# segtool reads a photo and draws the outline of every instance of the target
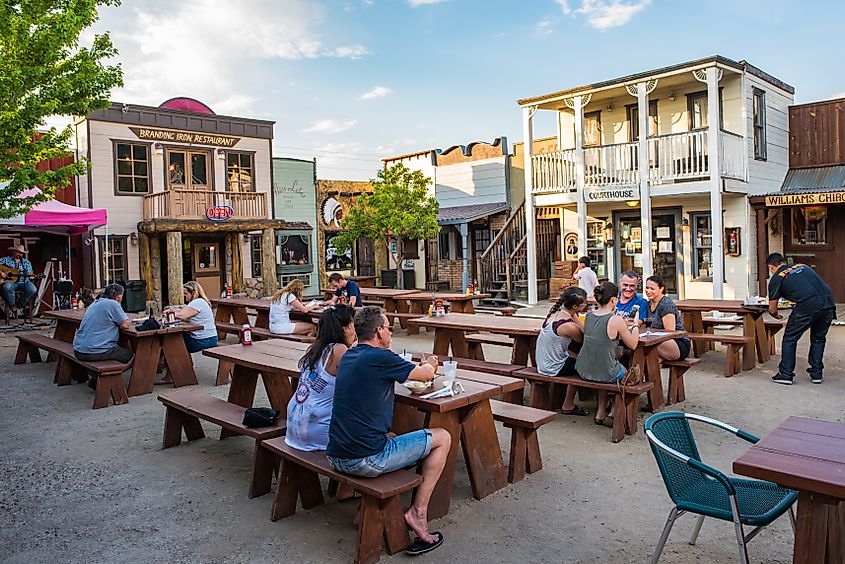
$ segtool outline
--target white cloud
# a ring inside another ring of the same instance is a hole
[[[413,7],[417,7],[421,5],[427,5],[440,3],[446,0],[408,0],[408,3]]]
[[[365,93],[358,98],[358,100],[368,100],[383,97],[393,92],[393,90],[389,88],[382,86],[376,86],[371,90]]]
[[[643,10],[650,4],[651,0],[580,0],[580,6],[573,10],[569,0],[556,0],[561,7],[564,14],[582,15],[586,17],[589,25],[595,29],[603,30],[621,26],[627,24],[635,15]]]
[[[330,119],[324,119],[316,122],[311,126],[303,130],[305,132],[330,133],[338,133],[346,131],[356,126],[357,124],[357,120],[346,120],[342,121]]]
[[[557,20],[552,18],[545,18],[536,24],[536,30],[538,34],[544,35],[548,35],[552,34],[554,30],[553,27],[557,22]]]

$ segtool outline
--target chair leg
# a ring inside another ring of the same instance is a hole
[[[675,521],[679,515],[678,507],[673,507],[667,519],[660,537],[657,546],[650,562],[652,564],[657,564],[658,561],[671,530]]]
[[[704,515],[699,515],[694,528],[689,544],[693,547],[696,543],[697,539],[704,521],[705,517]]]
[[[790,506],[789,510],[789,514],[790,522],[793,532],[793,535],[795,535],[796,529],[796,522],[794,510],[794,506]]]
[[[732,507],[733,519],[734,522],[740,560],[741,564],[749,564],[746,542],[741,521],[740,522],[739,515],[740,515],[737,502],[735,497],[731,495],[730,502]]]

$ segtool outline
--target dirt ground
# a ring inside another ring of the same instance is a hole
[[[0,371],[4,389],[0,399],[0,559],[5,562],[279,562],[351,562],[355,540],[356,501],[328,504],[277,522],[270,522],[272,495],[250,500],[247,496],[253,441],[241,437],[218,441],[218,428],[204,424],[208,438],[164,451],[160,448],[165,410],[154,394],[131,398],[130,404],[92,411],[93,392],[82,384],[59,388],[52,384],[52,365],[12,365],[16,339],[0,336]],[[444,546],[420,560],[431,562],[644,562],[649,559],[671,505],[643,432],[614,445],[610,441],[610,429],[593,425],[591,417],[560,417],[540,430],[543,470],[480,501],[473,500],[466,472],[460,457],[451,512],[431,525],[447,537]],[[762,436],[789,414],[843,421],[845,329],[833,326],[829,336],[824,384],[812,385],[805,373],[807,338],[799,346],[799,377],[791,388],[770,383],[778,356],[764,366],[729,379],[723,378],[724,353],[711,351],[687,376],[687,401],[674,408],[708,415]],[[737,562],[735,539],[731,523],[706,520],[696,547],[687,543],[695,518],[686,515],[678,521],[661,559],[662,564]],[[786,516],[761,533],[748,547],[753,562],[791,563],[792,532]],[[697,433],[703,460],[727,472],[748,446],[733,437],[704,429]],[[193,355],[202,391],[225,398],[229,387],[213,387],[216,363],[200,354]],[[393,350],[431,350],[432,338],[426,334],[410,337],[397,330]],[[502,347],[487,347],[488,360],[505,360],[508,354]],[[509,449],[509,432],[499,426],[500,444]],[[407,556],[383,557],[383,562],[406,562]],[[260,385],[256,405],[268,405]],[[592,415],[596,406],[583,405]]]

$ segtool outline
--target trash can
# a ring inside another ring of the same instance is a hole
[[[146,282],[143,280],[131,280],[124,282],[117,282],[124,287],[124,294],[122,302],[122,308],[127,312],[141,312],[146,310]]]

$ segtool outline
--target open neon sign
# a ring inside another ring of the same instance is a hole
[[[223,206],[212,206],[207,208],[206,215],[207,219],[214,221],[226,221],[232,218],[234,214],[234,210],[231,206],[225,205]]]

